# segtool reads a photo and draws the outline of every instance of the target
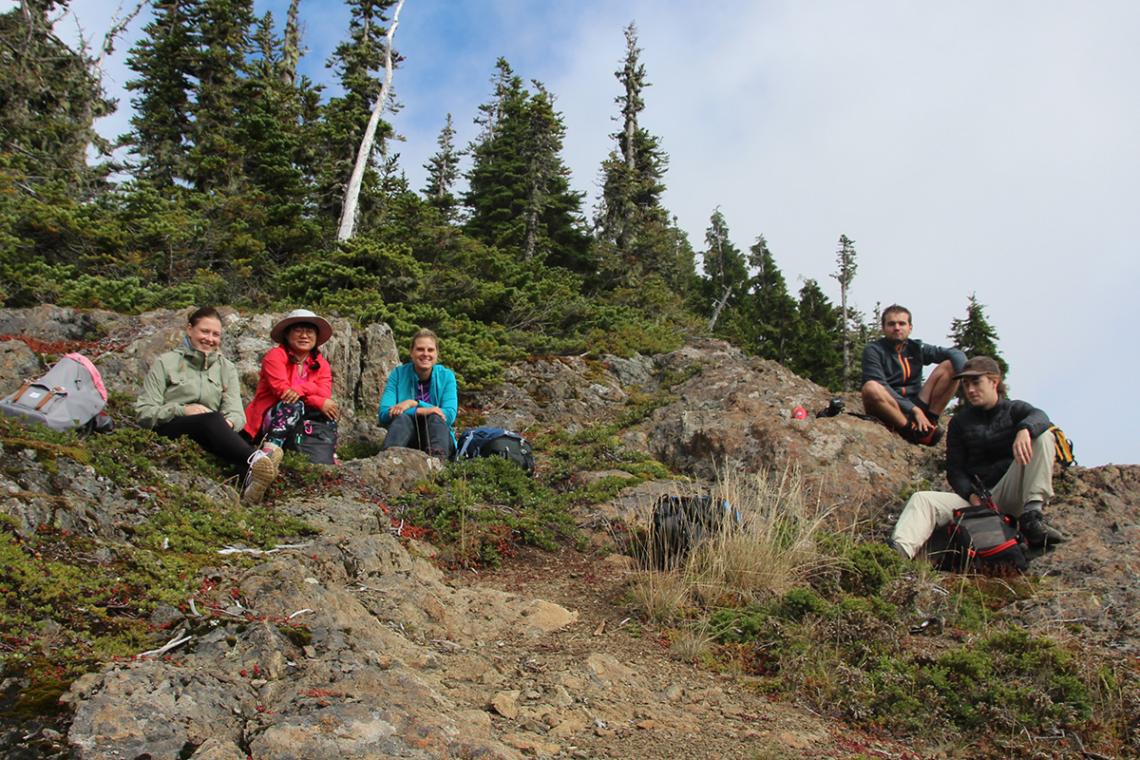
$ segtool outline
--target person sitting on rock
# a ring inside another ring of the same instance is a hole
[[[1000,369],[995,359],[979,355],[969,360],[953,379],[962,381],[967,405],[951,418],[947,435],[947,479],[954,493],[919,491],[910,497],[898,519],[889,542],[898,552],[913,559],[937,528],[949,524],[956,509],[982,503],[975,487],[976,476],[990,492],[999,510],[1018,520],[1020,531],[1032,548],[1040,549],[1066,540],[1059,531],[1044,521],[1043,506],[1053,494],[1052,480],[1055,446],[1050,420],[1045,412],[1023,401],[1007,399]]]
[[[183,340],[178,347],[157,357],[144,380],[142,392],[135,405],[140,424],[168,438],[189,437],[206,450],[243,471],[242,500],[251,503],[258,503],[277,474],[277,462],[269,451],[256,448],[237,432],[245,425],[237,371],[234,364],[219,353],[222,336],[221,316],[213,307],[201,307],[190,315]]]
[[[438,337],[431,330],[421,329],[411,338],[410,361],[395,368],[388,376],[378,412],[379,421],[388,431],[382,448],[404,447],[418,449],[438,458],[449,458],[455,453],[455,435],[452,427],[458,412],[457,388],[454,372],[439,363]]]
[[[332,371],[327,359],[318,349],[333,335],[331,324],[310,310],[296,308],[272,327],[270,337],[277,345],[266,353],[262,361],[258,385],[253,399],[245,410],[246,424],[242,434],[252,441],[261,439],[263,445],[279,460],[287,438],[302,419],[338,420],[340,410],[332,396]]]
[[[912,328],[910,310],[896,304],[886,308],[881,317],[884,337],[868,344],[864,349],[862,357],[862,397],[865,410],[909,442],[932,446],[938,443],[942,434],[938,424],[939,416],[958,390],[958,381],[954,379],[954,373],[961,370],[966,361],[966,355],[956,347],[946,348],[929,345],[909,338]],[[928,364],[938,364],[924,384],[922,368]]]

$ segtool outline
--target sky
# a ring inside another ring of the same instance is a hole
[[[848,299],[867,314],[878,304],[903,303],[914,313],[914,338],[945,346],[952,319],[964,317],[968,298],[975,293],[999,336],[999,348],[1010,365],[1011,394],[1044,409],[1072,438],[1082,465],[1140,463],[1140,404],[1129,400],[1127,388],[1140,377],[1140,255],[1140,44],[1140,4],[1130,0],[959,0],[948,4],[901,0],[750,0],[406,0],[394,40],[405,60],[393,79],[400,112],[386,116],[405,139],[394,147],[413,188],[420,189],[447,113],[453,114],[459,146],[475,138],[477,106],[489,99],[495,60],[502,55],[524,80],[538,79],[555,95],[567,129],[563,156],[590,211],[597,199],[600,164],[614,145],[618,69],[625,53],[624,26],[635,21],[649,82],[640,124],[658,137],[670,158],[664,201],[699,252],[714,208],[724,213],[734,244],[744,252],[763,234],[793,293],[811,277],[838,303],[835,255],[841,233],[855,241],[858,268]],[[315,81],[332,83],[324,62],[347,28],[348,10],[340,0],[302,0],[304,71]],[[120,7],[120,0],[72,0],[72,15],[56,24],[62,37],[99,40]],[[120,99],[120,111],[97,125],[107,136],[127,131],[126,51],[143,29],[139,18],[105,66],[105,88]],[[280,28],[288,0],[254,0],[258,13],[272,10]]]

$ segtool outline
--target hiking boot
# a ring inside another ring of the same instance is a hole
[[[924,434],[915,433],[916,442],[921,445],[933,447],[939,443],[943,435],[943,430],[936,425]]]
[[[267,441],[263,444],[262,449],[269,457],[272,460],[275,467],[279,467],[283,459],[284,453],[280,445]]]
[[[259,449],[252,454],[248,461],[249,465],[246,475],[242,495],[242,501],[249,504],[255,504],[260,503],[268,487],[273,481],[277,474],[277,466],[271,455],[263,449]]]
[[[942,429],[936,425],[924,433],[919,432],[917,429],[908,425],[895,431],[905,440],[911,443],[927,446],[934,446],[938,444],[942,437],[943,433]]]
[[[912,559],[907,551],[901,546],[897,544],[893,536],[886,538],[886,544],[899,555],[899,556],[908,561]]]
[[[1042,512],[1038,510],[1033,510],[1022,515],[1019,521],[1019,530],[1033,549],[1046,549],[1049,545],[1062,543],[1068,539],[1061,532],[1052,526],[1046,523]]]

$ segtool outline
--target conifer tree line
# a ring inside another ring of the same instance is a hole
[[[868,322],[847,300],[857,267],[854,241],[841,235],[837,255],[838,306],[809,278],[793,296],[763,235],[744,253],[732,241],[727,219],[714,208],[702,247],[697,251],[663,203],[669,159],[660,140],[646,127],[644,91],[650,84],[633,23],[624,30],[624,54],[616,61],[613,148],[600,162],[599,196],[593,200],[572,189],[562,150],[566,129],[554,95],[539,81],[527,80],[502,57],[493,63],[486,100],[471,117],[480,129],[470,145],[456,145],[455,114],[447,114],[422,188],[411,188],[403,172],[392,123],[382,118],[362,182],[353,238],[335,241],[346,188],[390,55],[399,94],[399,37],[387,38],[396,0],[348,0],[350,22],[325,65],[339,86],[336,96],[298,72],[303,55],[301,0],[292,0],[283,21],[254,13],[253,0],[153,0],[141,40],[128,50],[130,130],[112,142],[98,137],[93,123],[117,107],[104,96],[96,55],[64,44],[52,29],[70,0],[24,0],[0,17],[0,295],[8,307],[47,302],[130,312],[211,303],[262,309],[312,308],[366,322],[387,321],[401,337],[424,325],[447,337],[448,360],[470,387],[494,380],[504,361],[540,352],[654,352],[675,348],[687,334],[709,332],[834,389],[855,387],[860,347],[878,334],[877,315]],[[972,295],[967,316],[953,324],[953,338],[996,354],[996,335]],[[388,100],[388,115],[399,109],[398,98]]]

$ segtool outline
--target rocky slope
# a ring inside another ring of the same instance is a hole
[[[376,497],[391,498],[441,465],[417,453],[400,451],[348,462],[335,494],[277,499],[273,506],[320,529],[309,541],[263,555],[246,568],[222,561],[203,572],[200,603],[166,610],[160,643],[172,642],[168,651],[110,665],[77,681],[65,696],[69,714],[63,726],[7,724],[0,745],[8,756],[235,758],[502,757],[889,757],[954,756],[947,748],[916,749],[887,737],[869,736],[794,705],[774,702],[752,689],[747,678],[722,676],[677,660],[634,615],[625,592],[633,561],[616,554],[530,551],[498,572],[445,573],[432,563],[433,546],[395,535]],[[648,392],[664,394],[653,409],[623,432],[623,446],[650,454],[695,482],[726,472],[798,467],[832,520],[874,539],[887,531],[905,487],[936,478],[936,457],[853,415],[791,420],[792,407],[823,408],[830,394],[773,363],[748,358],[724,343],[700,340],[668,355],[628,359],[538,358],[511,368],[500,388],[463,397],[463,406],[487,421],[521,430],[575,429],[610,418]],[[1072,470],[1061,479],[1054,519],[1076,539],[1031,564],[1043,591],[1009,609],[1030,627],[1136,663],[1140,653],[1140,466]],[[134,317],[45,308],[0,312],[0,333],[22,337],[0,342],[0,388],[39,373],[40,355],[79,346],[96,355],[110,389],[133,395],[150,360],[178,338],[178,315],[168,311]],[[23,449],[14,453],[0,483],[0,510],[27,532],[44,523],[98,537],[109,546],[129,538],[131,524],[146,517],[139,498],[64,456],[50,469]],[[398,361],[389,329],[377,325],[360,332],[340,321],[330,350],[338,396],[355,401],[357,416],[343,428],[351,436],[379,436],[370,417],[387,372]],[[597,544],[607,543],[606,523],[643,520],[654,495],[677,484],[646,481],[576,515]],[[225,351],[237,362],[251,393],[273,315],[226,315]],[[190,484],[225,499],[224,487],[204,480]],[[607,473],[580,473],[583,483]]]

